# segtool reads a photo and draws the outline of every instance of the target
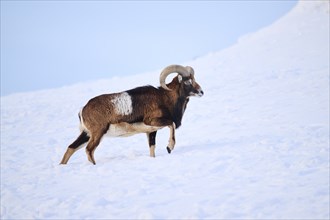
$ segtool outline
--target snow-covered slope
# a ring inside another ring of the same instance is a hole
[[[62,88],[1,97],[1,219],[176,219],[180,218],[205,219],[329,219],[329,2],[305,1],[299,3],[292,11],[269,27],[243,37],[232,47],[186,63],[194,67],[197,79],[203,88],[205,96],[199,99],[191,99],[184,117],[182,127],[177,130],[177,145],[172,154],[168,155],[165,148],[167,143],[168,129],[160,130],[157,141],[156,158],[149,158],[146,135],[138,135],[128,138],[104,139],[95,153],[97,165],[93,166],[87,160],[83,149],[72,156],[67,167],[58,165],[67,146],[79,134],[77,111],[92,97],[99,94],[119,91],[145,84],[158,85],[159,71],[127,77],[120,77],[75,85]]]

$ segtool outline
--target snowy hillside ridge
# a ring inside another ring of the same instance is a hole
[[[302,13],[306,12],[310,12],[313,11],[317,13],[325,13],[329,14],[330,8],[329,3],[330,5],[330,1],[326,0],[311,1],[307,1],[301,0],[298,3],[298,7],[297,5],[296,10],[302,12]]]
[[[156,135],[156,158],[150,158],[146,135],[138,135],[127,138],[104,138],[96,151],[97,165],[93,166],[87,160],[83,149],[74,154],[68,165],[60,167],[59,163],[67,147],[79,133],[77,114],[82,106],[91,98],[99,94],[116,92],[147,84],[157,86],[160,70],[142,74],[83,83],[56,89],[10,95],[1,98],[1,219],[329,219],[329,176],[329,24],[328,1],[301,1],[293,10],[270,26],[243,37],[234,46],[185,63],[195,68],[195,76],[205,93],[201,99],[190,98],[180,129],[176,130],[176,147],[170,155],[166,152],[169,130],[164,128]]]

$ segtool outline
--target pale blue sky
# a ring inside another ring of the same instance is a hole
[[[297,0],[271,1],[135,1],[6,1],[1,0],[1,96],[20,92],[59,87],[77,82],[111,77],[117,75],[123,75],[136,74],[159,69],[173,63],[182,63],[211,52],[223,49],[235,43],[240,36],[257,30],[270,24],[285,14],[296,5]]]

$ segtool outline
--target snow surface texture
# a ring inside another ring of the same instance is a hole
[[[201,98],[192,98],[188,105],[181,128],[177,130],[177,144],[172,154],[168,155],[166,148],[169,131],[166,127],[157,134],[156,158],[150,158],[146,136],[142,134],[127,138],[104,138],[95,153],[96,167],[88,162],[84,150],[77,151],[66,166],[58,165],[67,147],[79,134],[77,112],[90,98],[103,93],[117,92],[137,86],[147,84],[157,85],[160,70],[135,76],[115,78],[50,90],[12,95],[1,98],[1,219],[184,219],[329,219],[329,2],[301,1],[292,11],[269,27],[243,37],[232,47],[186,63],[194,67],[197,79],[206,94]]]

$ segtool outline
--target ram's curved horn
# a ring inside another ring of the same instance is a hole
[[[193,75],[194,77],[194,70],[191,66],[187,66],[185,67],[189,74]]]
[[[160,83],[161,87],[167,90],[171,90],[166,86],[166,82],[165,82],[168,75],[172,74],[170,73],[175,73],[175,72],[179,74],[184,77],[188,77],[192,74],[193,74],[193,69],[190,67],[184,67],[180,65],[171,65],[163,69],[163,70],[160,75]],[[192,73],[191,72],[192,69]]]

